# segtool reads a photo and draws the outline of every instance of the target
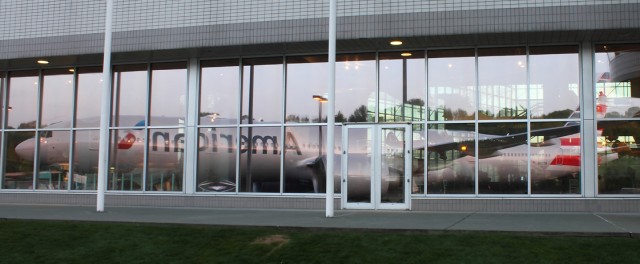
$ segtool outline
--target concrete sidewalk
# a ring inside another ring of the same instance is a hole
[[[97,213],[94,207],[81,206],[0,204],[0,219],[62,220],[151,223],[188,224],[230,226],[254,226],[277,227],[397,230],[439,231],[494,231],[589,235],[640,237],[640,214],[582,213],[498,213],[476,212],[426,212],[404,211],[370,211],[336,210],[334,218],[326,218],[324,210],[279,210],[233,209],[171,208],[125,207],[106,207],[105,212]]]

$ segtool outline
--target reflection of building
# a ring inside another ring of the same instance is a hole
[[[0,73],[2,93],[1,200],[11,202],[89,204],[95,196],[98,152],[109,152],[107,205],[121,205],[322,208],[325,188],[326,106],[309,98],[327,94],[327,2],[293,1],[160,1],[144,4],[115,0],[110,137],[109,150],[98,149],[100,99],[102,53],[105,4],[82,0],[67,4],[44,0],[38,5],[13,5],[1,9],[6,28],[0,36]],[[525,2],[503,6],[500,1],[477,1],[452,5],[443,1],[379,1],[364,8],[361,1],[339,1],[336,103],[337,136],[333,149],[336,154],[336,200],[345,208],[436,210],[591,210],[638,211],[640,198],[640,87],[640,21],[636,18],[640,4],[608,4],[606,10],[596,3],[539,3],[534,7]],[[390,45],[391,40],[402,40],[402,45]]]

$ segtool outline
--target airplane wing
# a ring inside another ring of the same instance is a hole
[[[527,141],[529,134],[525,132],[501,136],[485,135],[479,136],[479,140],[478,144],[480,149],[478,155],[480,159],[492,157],[498,155],[499,150],[520,145]],[[457,150],[466,155],[471,156],[475,155],[475,140],[465,140],[463,141],[429,145],[426,150],[441,153],[442,157],[447,150]],[[545,140],[548,140],[562,137],[574,134],[580,133],[580,126],[576,124],[571,124],[566,126],[541,129],[531,131],[530,136],[543,136]],[[422,149],[425,147],[418,147],[415,149]]]

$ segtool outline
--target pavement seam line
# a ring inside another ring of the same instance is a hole
[[[607,223],[619,229],[623,230],[623,231],[628,233],[630,237],[633,235],[633,232],[630,231],[625,228],[618,225],[612,222],[596,213],[593,213],[593,215],[594,215],[601,219]]]
[[[472,212],[461,219],[457,221],[449,226],[443,229],[445,230],[449,230],[453,227],[465,220],[471,216],[477,213],[478,212]]]

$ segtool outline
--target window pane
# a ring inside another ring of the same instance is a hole
[[[150,125],[177,125],[184,124],[186,109],[187,72],[185,63],[165,63],[163,64],[156,64],[152,65],[152,72],[150,104],[150,114],[149,121]]]
[[[113,94],[114,99],[113,104],[114,117],[112,120],[114,126],[135,126],[141,119],[144,123],[146,113],[147,87],[147,75],[146,65],[128,65],[114,67],[114,74],[113,85],[114,89]]]
[[[388,53],[381,53],[379,65],[380,92],[379,99],[379,122],[414,121],[424,120],[425,74],[425,65],[424,52],[415,51],[400,53],[401,52]]]
[[[424,170],[425,160],[425,153],[427,153],[424,148],[426,141],[425,133],[424,124],[413,124],[412,137],[413,154],[412,159],[412,194],[424,194],[425,192]]]
[[[598,159],[598,189],[600,194],[640,194],[640,148],[637,146],[640,139],[640,121],[600,121],[598,124],[598,130],[601,134],[598,138],[597,161]]]
[[[198,145],[198,159],[197,192],[236,192],[236,141],[237,137],[236,128],[202,128],[199,130]]]
[[[199,115],[200,117],[200,124],[237,124],[239,81],[239,60],[223,60],[221,61],[210,61],[202,63],[201,76],[200,105]]]
[[[150,129],[149,134],[148,159],[146,175],[146,191],[181,191],[182,187],[184,152],[184,144],[185,140],[184,129]]]
[[[33,176],[35,145],[35,132],[18,131],[20,132],[7,132],[5,135],[5,167],[3,181],[3,188],[8,189],[33,189]]]
[[[565,126],[566,122],[557,122],[553,123],[531,123],[531,135],[530,139],[531,151],[531,189],[533,194],[580,194],[581,172],[580,168],[581,162],[580,151],[581,141],[579,132],[580,128],[577,124]]]
[[[280,192],[280,154],[278,137],[279,139],[281,132],[280,127],[249,127],[247,128],[241,128],[240,179],[241,192]]]
[[[17,72],[10,74],[8,94],[8,99],[7,128],[35,128],[36,126],[38,95],[38,77],[37,72]]]
[[[283,71],[282,58],[262,58],[260,59],[249,59],[243,60],[242,112],[242,123],[280,123],[282,119],[282,100],[283,78]]]
[[[73,74],[66,69],[61,70],[50,70],[44,71],[42,97],[42,115],[40,125],[40,127],[71,127],[71,117],[73,105]]]
[[[138,191],[142,190],[143,182],[142,183],[143,166],[145,143],[143,130],[137,130],[124,129],[120,130],[111,130],[111,141],[109,163],[110,168],[107,186],[108,190],[131,191]]]
[[[82,130],[75,132],[75,138],[73,164],[73,173],[71,173],[71,190],[97,190],[98,158],[98,154],[99,138],[100,130]]]
[[[0,101],[2,106],[0,109],[3,111],[1,112],[0,113],[0,124],[2,124],[1,127],[4,128],[3,116],[3,112],[5,111],[4,103],[3,96],[4,96],[5,80],[6,76],[4,72],[0,72]]]
[[[434,121],[457,120],[472,120],[475,118],[476,104],[476,87],[475,50],[445,50],[443,51],[429,51],[427,56],[428,58],[428,98],[429,120]]]
[[[478,49],[479,108],[478,119],[525,119],[527,116],[527,83],[526,52],[525,48],[501,48],[497,49]]]
[[[488,124],[479,124],[478,178],[479,194],[527,194],[528,161],[527,140],[527,127],[526,123],[492,123]]]
[[[357,54],[353,55],[338,55],[336,58],[336,88],[335,92],[336,102],[336,115],[335,122],[374,122],[374,117],[376,104],[375,100],[376,96],[376,67],[375,54]]]
[[[579,107],[579,63],[578,48],[574,46],[561,46],[559,47],[531,47],[529,59],[530,65],[530,95],[531,99],[530,104],[532,118],[579,118],[579,115],[572,115]]]
[[[38,168],[37,189],[56,189],[58,190],[67,189],[67,185],[69,165],[69,161],[70,131],[40,131],[39,149],[38,156]]]
[[[327,126],[304,126],[302,127],[287,127],[285,133],[284,152],[284,192],[289,193],[326,193],[326,174],[327,150],[326,148]],[[335,126],[334,145],[334,193],[340,193],[341,189],[341,138],[342,126]]]
[[[595,57],[596,85],[597,100],[596,109],[599,118],[636,118],[640,117],[640,44],[632,44],[628,45],[597,45]]]
[[[81,68],[77,70],[77,94],[76,105],[77,109],[76,114],[76,127],[99,127],[100,121],[102,94],[103,76],[100,68]]]
[[[428,125],[428,132],[427,137],[428,143],[427,164],[428,168],[427,177],[427,194],[471,194],[475,193],[475,142],[475,125],[471,123],[469,124],[436,124]]]
[[[320,193],[325,192],[326,176],[325,164],[326,160],[326,126],[306,126],[302,127],[286,127],[284,150],[284,192],[293,193]]]
[[[328,76],[327,56],[305,56],[303,57],[287,57],[287,64],[286,117],[286,122],[301,123],[309,123],[326,122],[326,116],[327,110],[325,104],[328,96],[327,92]]]

